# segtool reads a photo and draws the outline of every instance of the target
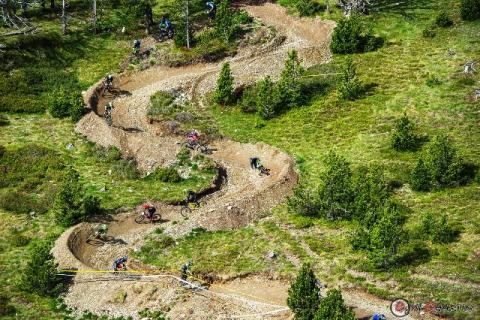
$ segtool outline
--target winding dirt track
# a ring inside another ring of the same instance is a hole
[[[212,286],[211,290],[194,293],[184,290],[176,279],[162,276],[149,277],[143,276],[131,282],[100,271],[109,269],[114,259],[131,251],[139,249],[144,239],[158,225],[134,223],[135,211],[117,214],[109,224],[109,234],[115,241],[98,247],[85,244],[92,225],[87,222],[68,229],[57,241],[52,253],[62,269],[97,270],[99,272],[79,273],[64,300],[71,307],[100,314],[120,315],[137,317],[137,312],[143,308],[162,309],[173,319],[208,319],[235,318],[249,315],[249,319],[285,319],[291,317],[290,311],[285,311],[285,303],[288,284],[281,281],[251,278]],[[243,227],[260,217],[261,213],[269,210],[283,201],[297,183],[298,177],[294,169],[294,162],[289,155],[265,144],[243,144],[226,139],[214,141],[213,146],[219,150],[212,155],[213,160],[226,171],[226,179],[221,189],[206,198],[206,206],[195,211],[188,220],[181,219],[178,207],[156,203],[158,210],[164,220],[161,225],[165,232],[175,238],[181,237],[196,227],[217,230]],[[135,158],[141,170],[148,172],[159,166],[166,165],[174,161],[180,147],[175,144],[180,138],[168,134],[157,124],[150,124],[146,115],[150,96],[160,90],[180,90],[186,93],[199,107],[203,107],[202,96],[213,89],[223,61],[219,63],[193,65],[180,68],[156,67],[130,75],[119,75],[114,85],[132,94],[114,100],[113,126],[107,126],[102,118],[94,112],[89,112],[78,124],[75,130],[101,146],[117,146],[127,156]],[[273,39],[270,43],[252,48],[242,48],[235,57],[229,59],[237,85],[254,81],[267,75],[277,78],[282,70],[284,60],[291,49],[297,49],[305,67],[325,62],[331,57],[327,46],[335,23],[318,19],[301,19],[287,15],[284,9],[276,5],[267,3],[261,6],[248,6],[244,7],[251,15],[274,27],[284,36]],[[368,314],[381,310],[385,313],[387,302],[371,302],[375,299],[362,299],[360,294],[346,292],[346,301],[366,309]],[[259,156],[272,173],[269,177],[260,177],[249,168],[248,157]],[[92,110],[97,110],[97,84],[85,93],[85,99]],[[133,263],[129,265],[131,269],[146,267]]]

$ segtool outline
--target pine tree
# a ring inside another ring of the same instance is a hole
[[[400,151],[415,150],[418,146],[420,140],[418,136],[415,132],[415,127],[414,123],[410,120],[405,112],[402,117],[395,122],[395,126],[394,131],[391,137],[391,145],[394,150]]]
[[[215,18],[215,30],[218,36],[224,41],[228,43],[232,40],[237,28],[237,25],[234,18],[234,12],[230,8],[230,0],[224,0],[217,6],[217,12]]]
[[[319,191],[320,209],[326,219],[330,219],[351,218],[351,208],[354,198],[352,187],[352,172],[350,168],[350,165],[345,158],[333,152],[329,152],[326,157],[325,162],[325,170],[320,174],[321,184]]]
[[[342,297],[340,290],[334,289],[328,292],[326,297],[321,300],[318,310],[315,315],[315,320],[356,320],[353,312],[350,308],[346,306]]]
[[[346,59],[346,63],[341,74],[339,86],[340,98],[347,100],[354,100],[358,98],[362,93],[363,87],[360,81],[357,76],[356,67],[351,58],[350,57]]]
[[[304,264],[301,269],[295,281],[288,290],[287,306],[294,312],[296,320],[312,320],[320,302],[319,293],[319,289],[316,285],[316,278],[309,264]]]
[[[386,268],[392,264],[397,253],[403,232],[403,223],[401,214],[393,207],[386,206],[381,216],[373,226],[370,232],[369,253],[371,260],[376,267]]]
[[[217,87],[214,96],[215,101],[220,104],[227,105],[233,102],[234,98],[234,89],[233,85],[234,79],[231,73],[230,64],[227,62],[223,64],[221,72],[219,77],[217,81]]]
[[[75,170],[71,169],[67,173],[63,181],[54,203],[54,212],[56,221],[61,225],[67,227],[83,221],[90,215],[97,213],[100,209],[99,200],[92,196],[86,196],[84,188],[79,179],[79,175]]]
[[[410,176],[410,184],[412,189],[418,191],[429,191],[432,186],[432,178],[429,171],[428,167],[424,163],[423,159],[420,158]]]
[[[284,104],[284,109],[294,107],[300,103],[301,93],[302,88],[300,81],[301,76],[304,74],[304,70],[302,67],[296,50],[293,50],[288,53],[288,58],[286,59],[284,68],[281,74],[280,79],[277,84],[278,96],[279,103]]]
[[[21,284],[21,288],[29,292],[34,292],[43,296],[56,296],[62,291],[63,287],[61,280],[57,274],[57,264],[55,264],[53,256],[50,252],[51,248],[51,243],[47,241],[41,241],[35,243],[31,250],[30,256],[26,268],[23,272]]]
[[[257,110],[261,117],[265,119],[271,119],[275,115],[276,109],[277,104],[276,89],[274,84],[269,76],[265,77],[259,84],[256,100]]]

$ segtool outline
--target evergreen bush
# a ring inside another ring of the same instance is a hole
[[[316,285],[316,278],[309,264],[304,264],[300,270],[295,280],[292,284],[288,291],[287,305],[288,305],[295,315],[295,319],[300,320],[312,320],[318,308],[320,302],[319,293],[319,289]]]
[[[344,66],[341,74],[339,83],[338,88],[341,98],[347,100],[354,100],[360,97],[363,90],[363,86],[361,82],[358,78],[356,71],[356,67],[351,58],[348,58]]]
[[[50,252],[52,245],[50,241],[37,241],[32,246],[26,268],[23,270],[21,284],[22,289],[28,292],[33,292],[43,296],[55,297],[64,290],[64,286],[60,277],[58,276],[57,265],[54,261],[54,258]]]
[[[461,16],[463,20],[471,21],[475,20],[480,19],[480,0],[461,0],[461,6],[460,10]]]
[[[356,320],[353,311],[347,306],[345,304],[342,296],[340,290],[334,289],[328,292],[326,297],[321,300],[318,310],[315,315],[314,320],[326,320],[324,319],[333,320]]]
[[[330,46],[333,53],[341,54],[360,53],[374,50],[380,47],[384,42],[382,38],[377,38],[372,34],[371,30],[365,28],[358,14],[354,14],[350,17],[342,18],[338,23],[334,30],[332,37],[332,41]]]
[[[449,27],[453,25],[453,21],[449,15],[444,11],[443,11],[439,13],[435,20],[435,24],[440,27],[445,28]]]
[[[233,102],[234,98],[234,88],[233,84],[234,80],[231,73],[230,64],[227,62],[223,64],[219,77],[217,81],[217,85],[216,90],[214,94],[214,98],[216,102],[223,105],[227,105]]]
[[[66,174],[57,194],[54,205],[54,212],[56,221],[62,226],[67,227],[86,220],[90,216],[99,213],[100,209],[99,201],[95,197],[86,195],[84,187],[79,180],[79,174],[71,168]]]
[[[391,144],[392,148],[398,151],[411,151],[417,149],[419,145],[421,139],[415,132],[415,126],[413,122],[409,119],[405,112],[404,115],[400,118],[395,121],[393,133],[391,137]]]

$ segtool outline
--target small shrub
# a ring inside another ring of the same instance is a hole
[[[119,177],[123,178],[124,179],[138,179],[141,175],[139,171],[137,166],[137,162],[133,158],[129,158],[127,159],[122,159],[114,163],[111,168],[112,168],[112,172]]]
[[[465,162],[457,153],[457,151],[449,140],[444,135],[437,136],[429,145],[427,149],[418,161],[416,166],[411,175],[411,185],[414,190],[425,191],[435,188],[442,188],[463,185],[469,183],[474,177],[477,170],[477,166],[473,164]]]
[[[410,176],[410,184],[412,189],[418,191],[429,191],[432,186],[432,178],[429,170],[427,166],[424,162],[423,159],[419,159],[415,167]]]
[[[227,62],[223,64],[219,77],[217,81],[217,86],[216,90],[214,94],[214,98],[217,103],[225,105],[232,103],[234,98],[234,89],[233,82],[234,80],[230,68],[230,64]]]
[[[333,53],[341,54],[360,53],[377,49],[384,43],[383,39],[375,37],[372,32],[364,27],[360,17],[356,14],[354,14],[350,17],[341,19],[337,25],[332,36],[331,49]]]
[[[71,117],[72,121],[77,121],[83,116],[84,110],[83,100],[81,95],[78,91],[61,87],[61,88],[55,90],[50,94],[49,111],[52,116],[56,118],[60,118]]]
[[[435,243],[448,243],[453,241],[457,238],[460,233],[460,228],[456,226],[449,222],[446,214],[443,214],[438,217],[434,216],[432,213],[427,213],[422,216],[422,221],[421,230],[422,234]]]
[[[281,73],[280,78],[276,86],[276,92],[275,96],[276,104],[275,110],[281,111],[300,105],[302,98],[302,85],[300,80],[305,71],[302,66],[298,54],[297,50],[291,50],[288,54],[288,56],[284,64],[284,68]]]
[[[319,295],[319,289],[316,285],[316,278],[309,264],[304,264],[300,270],[295,280],[290,287],[288,291],[287,305],[288,305],[295,315],[295,319],[313,319],[314,316],[318,308],[320,302]]]
[[[15,313],[16,309],[11,305],[10,304],[10,300],[8,296],[6,294],[2,293],[0,295],[0,316],[7,316],[12,315]]]
[[[415,150],[418,148],[420,141],[420,137],[416,134],[415,130],[415,126],[413,122],[409,119],[405,112],[404,115],[400,118],[395,121],[394,129],[393,133],[391,137],[391,144],[392,148],[398,151],[402,151]]]
[[[218,6],[214,24],[216,25],[214,27],[217,34],[224,42],[229,43],[233,40],[235,34],[236,34],[238,26],[238,22],[235,18],[235,13],[230,7],[230,0],[222,0]]]
[[[332,319],[333,320],[354,320],[356,319],[352,310],[347,306],[345,304],[340,291],[341,290],[335,289],[328,291],[327,296],[321,300],[319,305],[318,310],[315,314],[314,320]]]
[[[191,161],[191,152],[190,150],[186,148],[182,148],[176,156],[180,166],[189,165]]]
[[[65,176],[54,203],[54,213],[56,221],[62,226],[67,227],[86,220],[90,215],[98,214],[100,210],[99,201],[92,196],[86,196],[84,187],[79,180],[79,174],[71,168]]]
[[[257,106],[258,86],[256,85],[251,85],[244,89],[240,105],[242,111],[246,113],[253,113],[257,111]]]
[[[363,86],[360,80],[358,79],[356,71],[356,67],[351,58],[348,58],[344,66],[341,74],[339,83],[338,87],[341,99],[354,100],[358,98],[362,94],[363,90]]]
[[[296,3],[296,8],[300,16],[312,16],[316,14],[322,10],[322,6],[317,2],[313,0],[298,0],[297,5]]]
[[[174,42],[175,46],[180,47],[178,48],[187,47],[187,32],[186,28],[182,25],[181,27],[175,29],[174,38]],[[194,44],[194,37],[193,28],[189,27],[189,36],[190,46],[192,47]]]
[[[153,179],[158,180],[163,182],[176,183],[181,181],[182,179],[177,170],[173,167],[160,167],[155,170],[155,171],[152,176]]]
[[[422,32],[422,36],[425,38],[434,38],[436,35],[435,26],[433,25],[428,25],[427,28],[426,26]]]
[[[289,210],[292,214],[299,214],[305,216],[309,216],[314,217],[319,215],[320,205],[318,199],[318,194],[316,190],[309,189],[303,184],[294,189],[294,192],[292,196],[288,198],[287,203]]]
[[[437,77],[433,75],[429,75],[427,78],[426,82],[427,86],[432,87],[442,84],[442,81]]]
[[[445,12],[443,11],[439,13],[435,20],[435,24],[440,27],[445,28],[449,27],[453,25],[453,21],[449,15]]]
[[[333,219],[350,218],[352,214],[351,209],[354,197],[352,186],[352,173],[349,162],[343,157],[332,152],[329,152],[325,159],[325,169],[320,175],[321,182],[318,195],[319,199],[320,214],[327,219]]]
[[[42,296],[49,296],[53,297],[56,296],[63,291],[64,287],[61,279],[57,274],[57,264],[55,264],[54,259],[50,251],[52,246],[49,241],[38,241],[32,246],[26,268],[23,270],[22,277],[21,286],[25,291],[37,293]]]
[[[168,92],[160,91],[152,95],[150,99],[150,103],[147,114],[149,117],[158,120],[169,120],[179,111],[179,107],[174,103],[175,99],[175,96]]]
[[[258,90],[256,98],[256,109],[260,116],[264,119],[272,119],[277,111],[277,107],[279,99],[278,98],[277,91],[274,84],[269,76],[266,76],[265,79],[260,82],[258,86]]]
[[[480,19],[480,0],[461,0],[461,6],[460,10],[461,16],[463,20],[471,21],[475,20]]]

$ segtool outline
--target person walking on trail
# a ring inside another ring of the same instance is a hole
[[[251,168],[255,170],[260,168],[262,165],[259,157],[252,157],[254,158],[250,158],[250,164]]]
[[[209,1],[207,2],[206,3],[206,7],[209,18],[213,20],[215,18],[216,14],[216,5],[213,1]]]
[[[134,42],[133,46],[133,50],[134,54],[138,54],[140,52],[141,44],[141,40],[137,39],[135,39]]]
[[[147,203],[143,205],[144,211],[148,219],[152,220],[156,211],[156,210],[155,206],[154,206],[149,203]]]
[[[113,270],[116,271],[122,270],[122,271],[126,270],[126,263],[128,259],[128,257],[126,256],[124,256],[120,258],[115,260],[113,266]]]
[[[187,262],[181,266],[180,270],[181,272],[181,279],[184,281],[186,281],[190,272],[190,268],[193,262],[189,261]]]

